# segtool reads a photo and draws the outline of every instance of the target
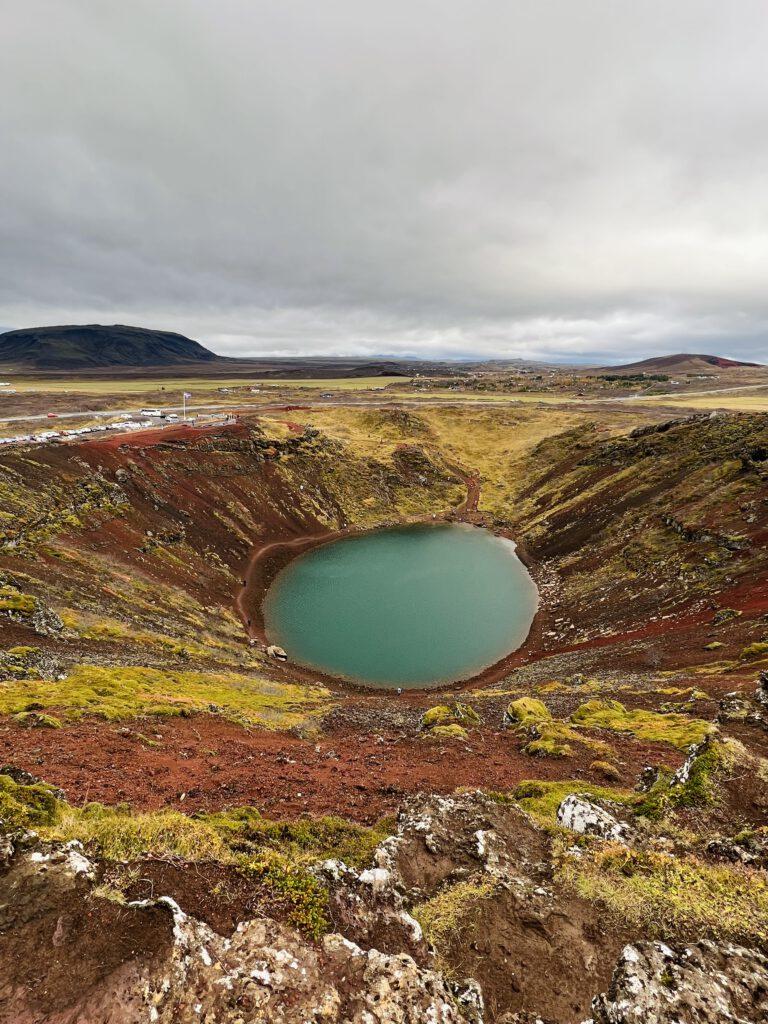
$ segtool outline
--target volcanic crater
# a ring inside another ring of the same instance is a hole
[[[56,1012],[97,1005],[118,970],[143,973],[169,942],[154,908],[156,944],[139,951],[134,938],[140,901],[167,892],[198,925],[228,934],[239,920],[264,919],[303,955],[333,959],[329,936],[339,931],[365,949],[413,955],[415,964],[446,977],[445,1006],[469,1005],[457,978],[479,979],[488,1022],[535,1011],[563,1024],[583,1020],[626,942],[692,942],[704,936],[760,947],[766,938],[762,882],[751,876],[748,909],[723,911],[719,893],[752,869],[752,860],[716,854],[743,834],[761,837],[768,805],[768,736],[755,695],[767,659],[768,415],[667,416],[662,410],[617,409],[597,423],[589,410],[405,408],[278,410],[201,429],[186,425],[3,453],[0,469],[0,618],[0,744],[9,767],[0,774],[2,816],[56,844],[76,840],[92,861],[100,915],[116,892],[131,909],[120,960],[90,947],[85,993],[57,978]],[[270,582],[297,554],[351,533],[421,522],[471,523],[513,540],[539,591],[540,605],[527,640],[519,649],[467,681],[427,691],[372,692],[270,656],[260,609]],[[317,865],[336,857],[353,870],[389,870],[395,911],[411,914],[425,938],[408,943],[392,924],[374,939],[351,910],[352,874],[328,879]],[[0,956],[15,965],[3,994],[20,1020],[54,1012],[53,996],[22,997],[24,949],[54,910],[67,925],[87,886],[80,880],[24,923],[0,931]],[[637,839],[618,848],[581,835],[578,858],[569,850],[558,809],[574,793],[626,825]],[[71,932],[72,945],[53,954],[60,967],[89,937]],[[558,997],[545,995],[555,965],[563,980]],[[709,905],[695,903],[703,886]]]

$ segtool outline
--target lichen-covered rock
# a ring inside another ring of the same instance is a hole
[[[762,670],[759,675],[756,687],[755,698],[757,702],[764,711],[768,711],[768,672]]]
[[[465,728],[457,723],[453,723],[448,725],[439,725],[430,730],[427,736],[434,739],[447,739],[466,740],[470,737]]]
[[[571,793],[562,801],[557,811],[557,820],[563,827],[580,834],[591,835],[607,840],[626,843],[631,836],[631,829],[627,824],[620,822],[606,810],[594,804],[584,797]]]
[[[41,1021],[108,1021],[112,1024],[133,1024],[141,1020],[157,1024],[308,1024],[422,1024],[463,1024],[467,1020],[459,1006],[468,986],[455,996],[448,982],[439,974],[421,966],[407,953],[389,953],[373,948],[366,950],[339,934],[327,935],[318,947],[287,927],[267,918],[241,922],[230,936],[224,936],[187,914],[169,897],[129,902],[96,886],[98,869],[76,844],[39,846],[16,854],[0,883],[0,1021],[29,1024]]]
[[[403,898],[393,885],[391,872],[387,868],[377,867],[359,871],[337,860],[327,860],[315,872],[329,889],[329,909],[337,930],[363,948],[376,948],[385,952],[406,952],[421,964],[429,964],[431,957],[419,924],[404,908]]]
[[[768,826],[753,828],[746,828],[733,837],[716,837],[708,842],[706,849],[710,856],[719,859],[763,868],[768,866]]]
[[[735,721],[748,722],[759,722],[760,718],[759,714],[749,702],[737,696],[726,695],[719,703],[718,712],[716,718],[716,722],[730,722]]]
[[[0,613],[5,614],[10,620],[30,627],[36,634],[46,636],[57,636],[65,630],[61,617],[36,596],[22,592],[12,585],[2,585],[0,589]]]
[[[608,991],[596,997],[592,1004],[593,1024],[699,1024],[757,1024],[768,1019],[768,958],[758,951],[730,945],[719,946],[707,940],[687,946],[669,946],[661,942],[643,943],[625,947],[618,962]]]

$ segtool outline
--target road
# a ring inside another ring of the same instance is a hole
[[[271,411],[287,404],[310,407],[347,406],[353,404],[387,404],[391,402],[406,406],[438,406],[453,402],[474,406],[513,404],[523,401],[533,403],[538,399],[532,394],[523,397],[512,393],[507,396],[494,394],[492,398],[469,397],[456,395],[435,396],[385,396],[381,394],[369,395],[361,393],[321,400],[312,400],[297,396],[277,403],[273,401],[268,402],[187,405],[186,413],[234,411],[244,409],[259,411]],[[753,384],[717,389],[660,394],[612,397],[574,397],[563,395],[560,401],[554,401],[549,395],[540,399],[548,404],[569,404],[622,403],[638,401],[653,402],[663,405],[667,399],[678,399],[688,397],[702,397],[768,388],[768,384]],[[45,413],[0,417],[0,424],[20,422],[49,422],[53,429],[57,420],[84,418],[110,418],[122,415],[140,415],[141,407],[130,409],[120,408],[108,410],[81,410],[56,413],[56,418],[50,418]],[[183,413],[183,406],[162,406],[162,411],[166,413]]]
[[[7,423],[27,421],[45,421],[50,423],[53,430],[56,420],[88,417],[93,418],[109,418],[117,416],[139,416],[144,407],[132,409],[121,408],[110,410],[85,410],[61,412],[56,413],[55,417],[49,417],[48,414],[19,415],[8,417],[0,417],[0,423]],[[218,404],[212,405],[187,405],[185,410],[188,414],[194,411],[233,411],[240,406]],[[167,407],[155,407],[166,413],[183,413],[183,406],[169,406]],[[263,406],[254,406],[254,408],[263,408]]]

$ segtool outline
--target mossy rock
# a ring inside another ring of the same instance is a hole
[[[751,660],[762,657],[768,654],[768,642],[755,642],[745,647],[742,651],[740,656],[742,660]]]
[[[725,645],[720,641],[713,641],[703,646],[705,651],[713,651],[721,648]]]
[[[551,720],[551,713],[543,702],[533,697],[522,697],[510,702],[505,713],[505,722],[511,723],[525,727],[526,726]]]
[[[611,699],[593,699],[581,704],[571,716],[571,721],[577,724],[584,724],[596,726],[602,718],[608,723],[615,720],[617,713],[621,715],[626,714],[626,708],[621,702]],[[609,724],[604,727],[610,728]]]
[[[469,705],[458,702],[451,707],[447,705],[438,705],[425,712],[421,721],[421,729],[434,731],[438,728],[448,728],[456,725],[466,734],[464,727],[474,726],[480,724],[480,718],[476,711]],[[450,735],[445,732],[440,735]]]
[[[742,612],[739,610],[731,608],[720,608],[715,614],[712,620],[714,624],[721,624],[741,616]]]
[[[458,722],[471,725],[479,725],[481,720],[479,715],[470,705],[458,702],[453,705],[454,716]]]
[[[52,825],[57,819],[60,812],[61,804],[53,788],[41,782],[28,783],[18,783],[8,775],[0,773],[0,825],[7,830]]]
[[[553,737],[544,735],[541,738],[532,740],[522,748],[524,753],[529,756],[561,758],[571,756],[573,751],[569,744],[559,742]]]
[[[430,738],[459,739],[464,740],[468,739],[468,733],[462,726],[457,723],[452,724],[440,725],[433,727],[428,734]]]
[[[13,716],[13,720],[19,724],[32,728],[43,728],[60,729],[62,725],[61,721],[54,716],[34,710],[28,710],[17,713]]]
[[[431,729],[438,726],[445,726],[455,722],[455,717],[453,712],[449,706],[445,705],[437,705],[425,712],[421,721],[421,727],[424,729]]]
[[[0,611],[4,611],[24,615],[30,615],[37,609],[37,599],[32,595],[23,593],[11,586],[2,586],[0,589]]]

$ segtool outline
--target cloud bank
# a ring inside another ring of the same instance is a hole
[[[0,112],[0,321],[10,327],[67,322],[127,322],[183,331],[224,354],[396,354],[468,357],[530,356],[567,360],[618,360],[664,351],[707,351],[768,361],[768,108],[765,97],[768,16],[762,0],[643,0],[388,0],[217,0],[130,0],[12,0],[5,6]]]

